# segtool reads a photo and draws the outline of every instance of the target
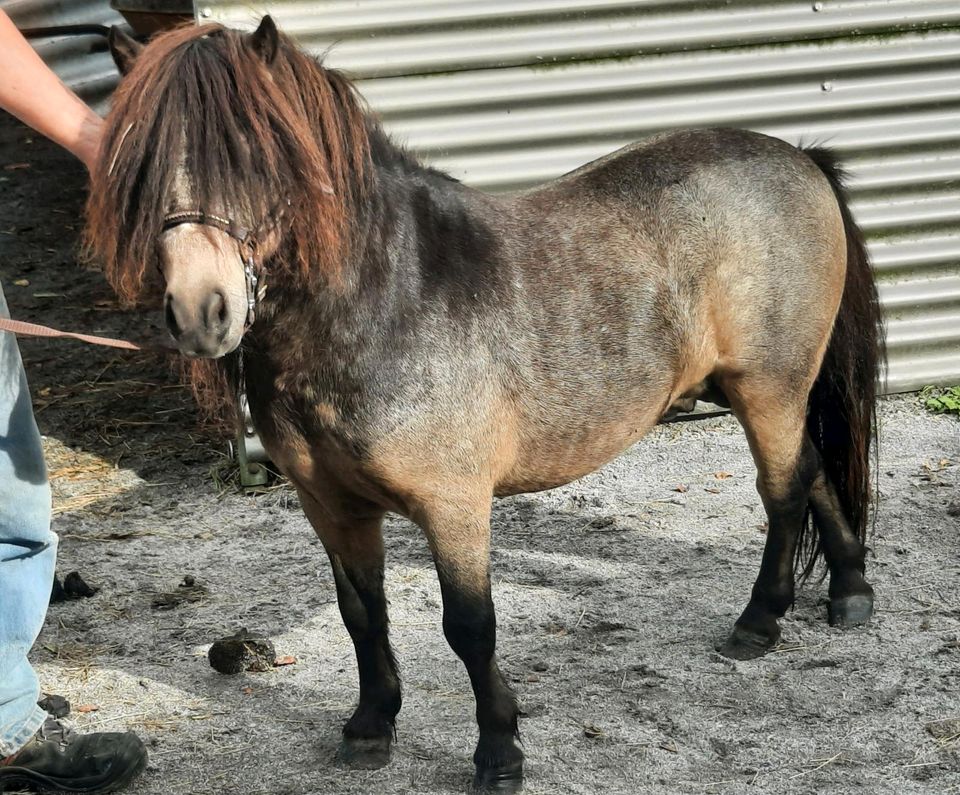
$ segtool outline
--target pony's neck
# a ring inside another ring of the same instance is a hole
[[[375,170],[381,174],[385,171],[397,174],[414,174],[430,170],[425,166],[411,153],[391,140],[387,134],[376,120],[368,115],[367,134],[369,145],[370,157]]]
[[[392,304],[400,297],[412,303],[422,300],[421,290],[425,279],[433,283],[463,276],[445,254],[449,247],[457,248],[465,255],[483,256],[481,244],[475,251],[472,245],[484,236],[485,223],[498,213],[496,200],[464,185],[444,172],[423,164],[410,152],[393,142],[373,119],[369,119],[368,136],[372,170],[367,196],[355,205],[353,224],[358,236],[355,252],[345,264],[352,286],[382,306]],[[378,289],[388,290],[390,295],[376,295]],[[349,299],[355,301],[364,297],[354,294]]]
[[[319,401],[336,406],[343,416],[350,416],[371,400],[390,401],[389,393],[372,397],[369,391],[384,388],[405,376],[393,371],[417,351],[416,357],[426,357],[437,330],[469,325],[499,299],[506,275],[501,242],[507,238],[499,202],[419,162],[370,123],[371,178],[363,201],[355,203],[355,243],[337,282],[321,279],[305,284],[277,277],[272,285],[268,273],[266,301],[245,341],[247,368],[246,379],[252,405],[286,405],[291,429],[313,421],[307,407]],[[260,418],[258,422],[276,422],[278,418]]]

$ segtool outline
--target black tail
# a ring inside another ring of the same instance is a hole
[[[845,173],[832,152],[825,148],[815,147],[804,150],[829,180],[840,208],[847,239],[847,264],[845,286],[832,334],[819,375],[812,389],[808,405],[807,430],[821,456],[826,473],[836,490],[845,515],[852,529],[862,541],[866,540],[868,510],[872,496],[870,480],[872,438],[876,428],[876,394],[879,371],[885,360],[883,325],[878,295],[861,231],[851,215],[844,185]],[[803,580],[810,575],[820,554],[819,530],[809,512],[797,551],[797,566]]]

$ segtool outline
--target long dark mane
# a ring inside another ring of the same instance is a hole
[[[167,214],[176,209],[202,209],[213,214],[229,211],[237,222],[256,227],[281,199],[285,205],[280,220],[285,244],[271,265],[307,279],[319,273],[335,281],[354,241],[356,207],[368,189],[370,153],[367,116],[349,81],[338,72],[323,67],[281,34],[278,52],[269,67],[251,44],[249,35],[214,25],[178,29],[158,37],[142,54],[116,92],[87,206],[86,247],[103,263],[108,280],[123,299],[137,301],[156,266],[156,245]],[[178,181],[187,176],[191,208],[170,206]]]

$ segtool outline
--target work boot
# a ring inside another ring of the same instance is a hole
[[[146,747],[133,732],[77,734],[54,718],[48,718],[34,737],[18,752],[0,762],[0,793],[24,788],[36,792],[66,793],[112,793],[123,788],[142,772],[147,762]]]

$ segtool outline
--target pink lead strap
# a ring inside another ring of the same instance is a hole
[[[161,350],[166,351],[170,349],[159,346],[149,346],[139,345],[128,341],[106,337],[58,330],[47,326],[15,320],[8,318],[0,318],[0,330],[23,336],[54,338],[69,338],[78,340],[86,343],[134,351]]]

